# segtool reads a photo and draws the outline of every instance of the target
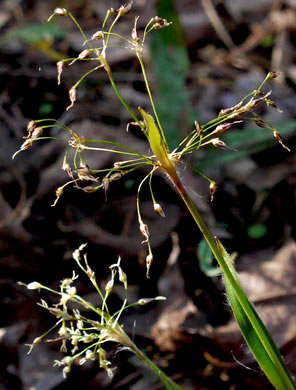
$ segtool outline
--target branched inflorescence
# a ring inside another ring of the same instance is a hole
[[[69,93],[70,104],[66,110],[72,109],[77,99],[77,90],[82,81],[90,74],[101,69],[105,71],[118,98],[131,116],[133,121],[127,125],[127,132],[130,124],[137,125],[146,137],[153,153],[145,155],[128,146],[110,141],[85,138],[74,132],[66,125],[54,119],[31,120],[27,128],[28,133],[24,142],[14,156],[32,146],[34,142],[46,139],[53,139],[66,143],[66,148],[62,168],[70,179],[56,190],[56,198],[53,207],[62,195],[65,187],[72,184],[78,189],[90,194],[102,188],[106,192],[113,181],[119,180],[124,176],[143,166],[149,166],[151,169],[148,175],[143,179],[138,188],[137,201],[138,218],[140,230],[148,247],[148,252],[146,260],[148,274],[153,258],[149,237],[149,228],[142,219],[139,200],[140,191],[144,182],[148,180],[154,209],[161,217],[166,215],[154,196],[151,179],[154,173],[159,169],[166,174],[178,189],[179,180],[176,168],[179,163],[186,164],[182,159],[187,155],[195,152],[202,147],[211,145],[217,148],[229,148],[220,137],[231,128],[246,120],[253,121],[258,127],[270,129],[276,139],[285,149],[289,150],[283,143],[280,134],[272,124],[264,120],[258,113],[257,109],[259,105],[264,105],[278,109],[274,101],[270,99],[271,91],[265,93],[261,90],[267,81],[277,76],[276,72],[269,72],[265,79],[259,87],[245,97],[235,106],[221,110],[218,117],[203,125],[195,121],[195,127],[184,140],[173,150],[169,150],[165,135],[156,110],[150,88],[143,59],[143,49],[148,34],[152,31],[167,27],[171,24],[165,19],[156,16],[149,21],[141,34],[137,28],[138,17],[136,17],[130,37],[124,37],[114,32],[114,28],[119,19],[130,11],[132,5],[132,1],[116,9],[112,8],[108,10],[101,29],[88,38],[74,16],[67,10],[63,8],[56,8],[49,21],[56,16],[70,17],[81,32],[84,40],[83,46],[88,46],[77,57],[60,60],[57,64],[59,84],[64,69],[80,61],[93,61],[98,64],[85,74],[70,88]],[[126,103],[116,85],[108,61],[107,51],[113,49],[112,38],[121,39],[123,47],[134,52],[139,61],[147,91],[151,104],[155,120],[140,107],[138,108],[143,120],[138,119],[132,108]],[[113,166],[107,169],[97,169],[88,165],[84,158],[84,151],[106,152],[128,157],[127,159],[115,162]],[[68,140],[57,137],[43,136],[44,131],[53,127],[57,128],[68,133]],[[218,187],[215,182],[200,172],[197,172],[209,182],[211,201]]]
[[[73,257],[79,267],[87,276],[101,298],[101,307],[97,307],[84,299],[78,294],[76,288],[73,284],[78,277],[74,271],[71,278],[66,278],[61,282],[59,291],[54,290],[37,282],[33,282],[26,284],[19,282],[20,285],[24,285],[30,290],[39,290],[43,289],[59,297],[59,302],[51,306],[43,299],[39,305],[53,315],[56,319],[55,325],[42,335],[38,337],[29,346],[29,354],[33,348],[44,340],[48,342],[55,341],[61,341],[61,351],[67,354],[62,360],[55,360],[54,365],[63,367],[63,375],[66,376],[70,371],[73,364],[78,364],[82,365],[89,360],[94,360],[97,356],[99,359],[100,367],[106,370],[109,376],[112,377],[113,373],[110,367],[111,362],[107,360],[104,345],[107,342],[115,342],[137,354],[139,353],[138,349],[123,329],[122,325],[119,324],[119,319],[123,311],[134,306],[147,304],[154,300],[164,300],[167,298],[160,296],[153,298],[143,298],[132,304],[128,304],[127,299],[128,284],[127,283],[127,277],[120,265],[120,257],[117,263],[111,266],[111,278],[107,283],[103,292],[98,285],[95,274],[88,263],[86,254],[82,253],[86,244],[82,244],[73,254]],[[118,276],[118,280],[123,284],[125,292],[125,296],[121,309],[112,314],[108,307],[107,300],[113,289],[116,276]],[[92,311],[98,318],[98,320],[91,319],[81,314],[79,308],[86,309]],[[47,339],[48,334],[53,332],[56,329],[56,337],[53,339]]]

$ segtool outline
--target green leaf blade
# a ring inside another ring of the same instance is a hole
[[[277,390],[295,390],[295,385],[284,360],[281,355],[269,332],[260,318],[253,306],[248,299],[242,288],[230,257],[220,241],[217,244],[224,258],[226,264],[233,278],[230,280],[224,272],[226,289],[230,304],[243,336],[258,363],[269,380]]]

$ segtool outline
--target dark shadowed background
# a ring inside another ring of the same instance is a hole
[[[55,190],[68,179],[62,168],[64,145],[53,141],[35,142],[33,147],[11,158],[23,142],[29,119],[57,118],[84,137],[113,140],[148,154],[148,146],[136,126],[126,133],[126,125],[131,119],[118,100],[103,70],[94,73],[79,85],[77,102],[71,110],[65,111],[69,103],[68,90],[90,67],[88,62],[78,62],[64,70],[61,84],[57,85],[56,62],[65,57],[76,57],[82,50],[83,39],[70,18],[57,17],[47,25],[46,20],[56,7],[65,7],[76,17],[88,37],[100,29],[108,8],[121,6],[121,1],[70,0],[58,1],[2,0],[0,10],[0,129],[1,133],[0,154],[0,390],[133,389],[163,389],[158,380],[127,351],[119,351],[116,345],[109,345],[108,358],[116,369],[111,382],[96,360],[81,367],[77,364],[67,379],[63,378],[60,369],[52,366],[54,360],[62,357],[58,343],[40,344],[27,356],[27,344],[54,324],[54,318],[35,304],[42,298],[54,303],[54,297],[27,290],[16,283],[21,280],[26,283],[36,280],[57,289],[62,278],[71,277],[73,268],[78,271],[71,253],[83,243],[87,243],[88,260],[103,288],[110,276],[109,267],[121,256],[121,264],[128,277],[130,301],[163,294],[168,300],[125,312],[121,318],[126,330],[140,347],[169,375],[185,389],[270,389],[269,385],[252,358],[231,315],[224,293],[223,284],[199,232],[173,189],[161,174],[156,174],[153,180],[154,194],[165,210],[165,220],[154,213],[148,185],[141,193],[141,208],[143,217],[149,226],[154,257],[150,278],[146,279],[145,258],[147,254],[138,228],[136,198],[138,184],[147,172],[144,168],[111,184],[106,199],[103,191],[90,194],[68,187],[55,207],[50,207],[55,199]],[[174,22],[167,30],[153,32],[149,37],[144,54],[148,75],[162,122],[172,149],[193,129],[194,121],[206,122],[216,117],[221,109],[233,106],[260,85],[269,70],[280,71],[280,76],[264,88],[273,90],[272,96],[282,113],[273,108],[259,113],[278,128],[291,152],[287,152],[273,139],[272,131],[247,123],[228,132],[223,139],[233,150],[203,149],[188,161],[197,169],[213,179],[220,186],[211,204],[207,181],[183,167],[181,173],[185,184],[205,219],[230,252],[239,252],[236,262],[243,284],[265,321],[295,376],[296,264],[295,190],[296,186],[295,150],[296,132],[296,6],[294,1],[218,0],[136,0],[130,13],[118,23],[117,32],[129,37],[137,14],[139,33],[153,16],[158,15]],[[134,110],[139,106],[152,113],[137,60],[130,50],[117,49],[109,53],[108,59],[118,87],[125,99]],[[107,153],[90,154],[88,162],[93,169],[109,168],[114,162],[114,157]],[[79,294],[95,303],[100,301],[90,283],[82,276],[77,283]],[[125,293],[118,283],[110,299],[110,307],[119,308]]]

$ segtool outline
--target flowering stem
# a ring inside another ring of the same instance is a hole
[[[161,380],[165,386],[166,390],[184,390],[172,380],[162,371],[139,349],[138,349],[136,345],[131,342],[132,345],[130,345],[131,350],[136,354],[136,356],[144,362]]]
[[[147,92],[148,93],[151,104],[156,121],[159,128],[164,142],[167,150],[169,149],[168,146],[166,138],[160,121],[158,116],[157,112],[152,95],[149,84],[147,75],[142,56],[142,54],[137,52],[137,55],[141,68],[145,83]]]

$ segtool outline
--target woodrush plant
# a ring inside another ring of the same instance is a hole
[[[60,292],[35,281],[28,284],[20,282],[18,283],[30,290],[44,290],[59,296],[59,302],[50,307],[46,301],[42,299],[39,305],[53,315],[56,319],[56,324],[42,335],[34,339],[29,346],[29,354],[33,348],[44,340],[48,342],[61,341],[61,349],[66,355],[63,359],[54,361],[54,366],[62,367],[64,378],[69,374],[74,364],[84,365],[87,361],[94,360],[99,356],[99,366],[106,371],[110,379],[114,376],[111,366],[111,362],[107,360],[107,353],[103,346],[107,342],[113,342],[121,345],[121,350],[126,349],[132,352],[140,359],[154,372],[159,376],[167,389],[180,390],[181,388],[162,372],[136,345],[126,333],[120,324],[119,319],[124,310],[138,305],[142,306],[156,301],[166,300],[162,295],[154,298],[141,298],[136,303],[128,304],[127,296],[128,290],[127,276],[120,266],[120,257],[117,263],[110,266],[111,278],[107,283],[103,292],[97,282],[95,273],[88,264],[87,255],[83,252],[86,244],[82,244],[78,249],[73,252],[73,258],[81,270],[85,273],[96,290],[102,301],[101,307],[97,307],[80,296],[73,284],[78,277],[74,271],[72,277],[64,279],[60,284]],[[116,277],[124,285],[125,296],[121,309],[112,314],[108,306],[108,298],[112,292]],[[79,309],[92,311],[99,320],[95,320],[83,315]],[[53,339],[45,339],[52,331],[57,330],[57,337]],[[69,345],[72,346],[69,352]],[[85,346],[81,350],[81,345]]]
[[[257,109],[260,105],[278,109],[274,101],[270,99],[271,91],[264,92],[263,88],[267,81],[277,77],[276,72],[269,72],[260,86],[242,99],[237,105],[222,110],[217,117],[203,125],[196,122],[194,128],[179,145],[170,151],[154,102],[143,58],[143,49],[147,36],[153,31],[168,27],[170,23],[166,20],[156,16],[149,21],[140,35],[137,26],[138,17],[136,17],[130,37],[124,37],[114,31],[117,21],[131,10],[132,1],[118,9],[110,8],[107,12],[101,30],[87,38],[79,23],[69,11],[63,8],[56,8],[49,21],[56,16],[70,17],[76,25],[83,36],[85,49],[76,57],[62,60],[57,63],[58,83],[60,83],[63,70],[79,61],[93,61],[99,63],[80,78],[69,90],[70,105],[66,109],[71,109],[76,102],[78,87],[87,76],[101,69],[106,72],[117,97],[133,119],[132,125],[137,125],[146,138],[152,153],[145,155],[127,145],[105,140],[87,139],[74,132],[66,125],[55,119],[32,120],[28,125],[28,135],[16,154],[31,147],[35,142],[45,139],[52,139],[67,143],[62,168],[70,179],[57,190],[54,206],[62,195],[65,187],[72,184],[79,190],[90,193],[103,189],[106,193],[113,181],[118,180],[137,169],[146,166],[151,170],[139,184],[137,195],[137,211],[139,228],[147,245],[146,267],[148,278],[153,259],[149,229],[141,215],[140,194],[143,184],[148,181],[154,210],[162,217],[165,217],[165,212],[154,196],[152,185],[152,178],[155,172],[159,170],[170,180],[186,206],[207,242],[223,274],[228,298],[241,331],[255,358],[274,387],[280,390],[295,389],[294,382],[284,361],[272,338],[243,290],[233,264],[233,258],[227,252],[218,238],[213,236],[183,184],[178,172],[180,164],[188,165],[183,159],[203,147],[211,145],[217,148],[229,148],[220,137],[233,126],[244,121],[252,121],[259,127],[269,129],[280,144],[289,151],[288,147],[284,145],[280,134],[274,126],[261,117]],[[113,48],[113,39],[121,39],[126,50],[131,50],[138,59],[153,112],[154,118],[140,107],[137,108],[143,119],[138,119],[137,115],[122,96],[114,80],[108,61],[107,51]],[[96,169],[88,166],[83,155],[85,151],[106,152],[128,157],[115,163],[109,169]],[[68,140],[50,136],[43,136],[43,131],[55,127],[67,132],[69,136]],[[217,189],[216,183],[205,175],[194,170],[209,182],[211,201]],[[97,313],[105,318],[101,311]],[[69,163],[71,154],[73,161]],[[165,386],[173,386],[171,382]],[[116,314],[111,321],[115,321]],[[94,44],[99,41],[99,46]]]

